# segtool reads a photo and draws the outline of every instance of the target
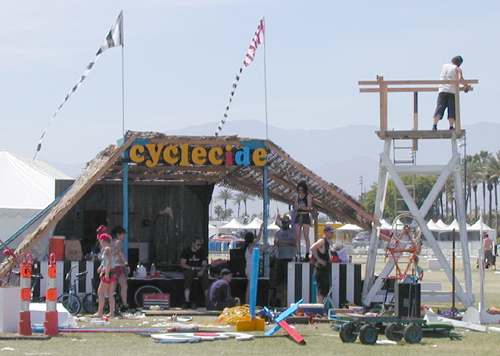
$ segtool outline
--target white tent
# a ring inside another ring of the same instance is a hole
[[[245,229],[250,230],[256,230],[260,229],[261,225],[262,225],[263,221],[257,217],[255,217],[252,222],[244,226]]]
[[[442,229],[444,233],[445,232],[452,232],[454,228],[457,233],[460,229],[458,221],[455,219],[453,222],[444,229]],[[470,226],[466,223],[466,230],[469,230]]]
[[[380,228],[384,230],[390,230],[392,229],[392,225],[388,223],[385,219],[381,219],[383,220],[380,220],[381,226]]]
[[[337,231],[352,232],[358,232],[363,230],[362,228],[356,225],[350,224],[346,224],[341,227],[337,229]]]
[[[51,203],[55,198],[55,183],[56,179],[70,179],[72,178],[50,166],[38,160],[34,160],[30,159],[10,153],[4,150],[0,150],[0,239],[5,241]]]
[[[220,229],[232,230],[236,230],[245,229],[245,226],[239,222],[236,218],[233,218],[230,222],[224,225],[220,226]]]
[[[442,229],[445,229],[449,226],[440,219],[436,222],[436,224],[437,226]]]
[[[491,228],[479,219],[476,223],[471,226],[468,230],[469,231],[475,232],[474,237],[478,236],[476,237],[478,238],[474,238],[474,240],[480,240],[480,239],[479,233],[482,229],[483,233],[488,233],[488,235],[491,239],[492,241],[496,241],[497,234],[496,233],[495,229]]]
[[[427,227],[428,227],[430,231],[434,232],[438,232],[442,230],[444,230],[438,226],[433,220],[429,220],[428,224],[427,222]]]
[[[346,243],[350,243],[352,239],[358,232],[363,231],[364,230],[360,227],[356,225],[350,224],[346,224],[336,229],[337,233],[336,234],[336,241],[339,242]]]
[[[274,222],[272,223],[271,224],[267,226],[267,229],[272,231],[276,231],[280,230],[280,227]]]

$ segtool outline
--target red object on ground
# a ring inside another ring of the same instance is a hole
[[[306,343],[303,337],[294,329],[285,321],[287,320],[283,320],[279,322],[278,325],[286,331],[294,340],[295,341],[301,345],[305,345]]]

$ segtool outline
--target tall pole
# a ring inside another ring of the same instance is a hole
[[[267,101],[267,80],[266,59],[266,52],[267,32],[267,27],[265,21],[265,16],[263,16],[264,30],[265,28],[264,37],[264,77],[265,107],[265,111],[266,131],[266,140],[270,139],[269,138],[268,135],[268,117],[267,106],[268,108]]]
[[[123,227],[129,233],[129,184],[128,165],[125,159],[125,152],[122,156],[123,161],[123,181],[122,179],[123,187]],[[122,32],[122,129],[123,143],[125,143],[125,108],[124,99],[125,95],[124,82],[124,43],[123,39],[124,37]],[[125,256],[128,261],[128,256],[129,234],[127,233],[124,238]]]

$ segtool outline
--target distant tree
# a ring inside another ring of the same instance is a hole
[[[223,215],[224,215],[223,219],[226,219],[232,216],[233,214],[233,210],[229,208],[230,209],[227,209],[225,210]]]
[[[220,220],[222,219],[223,212],[224,212],[222,207],[219,205],[218,205],[214,207],[214,212],[216,215],[219,221]]]
[[[244,192],[240,192],[236,194],[234,198],[234,203],[238,205],[238,218],[240,215],[240,203],[243,202],[244,204],[245,210],[244,215],[247,216],[248,216],[247,211],[247,201],[249,200],[253,201],[254,200],[252,196],[249,194]]]
[[[227,211],[227,201],[233,199],[233,195],[230,189],[222,189],[217,197],[217,200],[224,201],[224,212]]]

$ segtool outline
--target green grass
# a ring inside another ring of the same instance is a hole
[[[0,340],[0,350],[11,347],[14,351],[0,351],[0,354],[13,355],[118,355],[122,356],[133,355],[238,355],[316,355],[354,355],[359,356],[364,354],[381,355],[403,355],[407,356],[431,354],[444,355],[461,355],[494,354],[498,346],[499,333],[491,332],[480,333],[459,329],[454,330],[462,336],[461,340],[452,340],[446,337],[424,337],[421,343],[412,345],[402,342],[395,345],[363,345],[358,340],[351,344],[344,344],[336,331],[332,330],[329,323],[296,325],[297,331],[304,336],[307,344],[302,346],[287,338],[259,338],[249,341],[224,340],[186,344],[155,344],[152,339],[133,334],[117,333],[64,333],[60,336],[43,341],[25,340]],[[492,306],[500,307],[500,297],[497,291],[500,290],[500,273],[488,270],[486,276],[485,298],[487,307]],[[141,319],[111,319],[109,327],[130,328],[151,327],[155,324],[167,321],[166,317],[159,316]],[[429,271],[425,270],[425,281],[443,283],[443,291],[452,289],[443,271]],[[479,301],[479,279],[474,261],[472,277],[476,300]],[[193,317],[196,323],[212,323],[216,318],[212,316]],[[450,309],[450,304],[436,304],[432,307]],[[456,273],[463,281],[461,264]],[[78,322],[80,327],[90,327],[90,323]],[[380,335],[378,340],[386,340],[385,336]],[[426,261],[422,260],[421,265],[427,267]],[[462,304],[457,304],[458,309],[463,309]],[[262,335],[262,332],[252,332],[257,335]],[[284,334],[281,329],[277,334]],[[231,332],[236,329],[231,326]]]

